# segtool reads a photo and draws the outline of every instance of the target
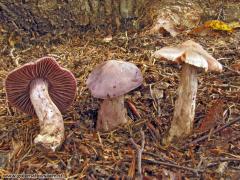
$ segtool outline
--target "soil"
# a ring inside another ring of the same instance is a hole
[[[113,33],[110,42],[103,41],[105,37],[110,35],[102,31],[96,32],[90,32],[72,34],[71,37],[62,34],[54,36],[47,36],[32,38],[29,42],[23,41],[23,35],[8,32],[1,28],[0,35],[0,77],[3,83],[8,73],[15,68],[26,63],[47,55],[55,57],[62,66],[72,71],[77,79],[78,85],[77,97],[69,110],[63,114],[65,129],[65,140],[61,148],[56,153],[48,152],[41,147],[36,146],[33,141],[39,132],[38,119],[22,113],[8,105],[3,84],[0,84],[0,175],[13,174],[61,174],[68,179],[124,179],[137,177],[138,167],[136,147],[132,144],[131,138],[140,146],[142,141],[141,130],[145,133],[141,167],[144,179],[225,179],[240,179],[240,125],[239,121],[214,134],[212,129],[216,129],[238,118],[240,113],[240,32],[238,28],[234,33],[216,32],[202,36],[193,36],[183,33],[175,37],[168,35],[149,35],[143,32],[123,32]],[[222,73],[209,73],[199,72],[199,84],[197,98],[194,131],[191,136],[182,141],[166,146],[161,145],[162,138],[170,126],[173,113],[179,79],[180,66],[155,59],[150,55],[156,50],[166,46],[178,44],[190,38],[199,43],[223,65],[224,69]],[[106,133],[96,132],[95,127],[100,100],[92,97],[86,86],[86,79],[96,65],[110,59],[120,59],[135,63],[142,71],[144,78],[143,85],[129,93],[125,96],[128,115],[128,123],[111,132]],[[200,138],[205,135],[209,135],[207,139],[191,144],[193,140]],[[203,125],[210,121],[210,125]]]

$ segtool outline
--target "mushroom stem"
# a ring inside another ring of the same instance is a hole
[[[47,81],[44,80],[39,78],[31,82],[30,87],[30,98],[34,108],[36,114],[39,119],[40,125],[40,134],[34,139],[34,143],[39,144],[48,149],[53,149],[51,150],[55,151],[55,149],[61,145],[64,139],[64,126],[63,119],[61,113],[51,99],[48,92],[48,85]]]
[[[175,140],[182,139],[190,134],[193,128],[194,119],[195,113],[195,105],[197,90],[198,83],[197,80],[197,68],[191,65],[185,64],[183,64],[180,80],[180,84],[179,85],[177,94],[178,96],[176,101],[175,104],[174,114],[170,129],[167,135],[163,140],[163,144],[167,144]]]
[[[96,129],[102,131],[109,131],[114,129],[123,124],[127,122],[126,115],[126,110],[124,106],[124,97],[123,95],[118,97],[110,99],[105,99],[102,103],[99,111],[98,114],[97,126]]]

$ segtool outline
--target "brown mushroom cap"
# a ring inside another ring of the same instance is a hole
[[[120,96],[136,88],[142,84],[143,78],[141,72],[136,65],[135,65],[131,63],[122,61],[114,60],[110,60],[104,62],[96,67],[91,73],[88,78],[86,83],[88,88],[90,89],[92,95],[97,98],[105,99]]]
[[[34,108],[31,102],[29,93],[30,89],[30,82],[37,78],[42,78],[48,82],[48,91],[51,98],[54,103],[59,109],[63,113],[72,103],[75,97],[76,91],[76,80],[71,72],[63,68],[61,68],[54,58],[50,57],[43,57],[35,62],[31,62],[26,64],[21,67],[16,69],[9,73],[5,81],[6,92],[9,103],[24,112],[33,115],[35,114]]]
[[[154,52],[153,56],[157,58],[163,58],[180,63],[187,63],[196,67],[202,68],[206,71],[212,71],[221,72],[222,70],[222,65],[206,51],[205,51],[201,45],[191,40],[189,40],[182,43],[182,44],[175,47],[165,47],[155,52]]]

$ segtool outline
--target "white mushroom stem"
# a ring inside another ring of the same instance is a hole
[[[31,81],[30,90],[30,98],[34,108],[36,114],[39,119],[40,125],[40,134],[34,139],[34,143],[39,144],[48,149],[55,151],[55,149],[61,145],[64,139],[64,126],[63,119],[61,113],[51,99],[48,92],[48,83],[42,79],[37,79],[32,82]]]
[[[121,125],[126,123],[127,122],[126,115],[126,110],[124,106],[124,96],[120,96],[115,98],[109,99],[105,99],[102,103],[100,109],[98,113],[97,126],[97,130],[104,131],[109,131],[115,129]]]
[[[170,129],[167,135],[163,140],[163,143],[166,144],[170,143],[171,141],[181,139],[187,136],[192,132],[194,120],[195,112],[195,105],[197,90],[197,84],[198,86],[197,77],[197,68],[191,65],[185,64],[184,64],[182,68],[182,70],[180,80],[180,84],[178,88],[177,96],[178,95],[175,105],[173,120],[172,120]]]

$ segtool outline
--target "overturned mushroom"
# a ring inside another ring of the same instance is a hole
[[[34,139],[34,143],[43,145],[45,148],[54,150],[61,145],[64,140],[64,126],[62,117],[61,112],[63,112],[70,106],[74,99],[76,91],[76,81],[72,73],[69,71],[60,67],[54,58],[50,57],[44,57],[34,62],[28,63],[19,68],[16,69],[9,73],[5,81],[6,91],[8,100],[11,105],[28,114],[32,115],[36,114],[39,119],[40,125],[40,134]]]
[[[126,110],[124,106],[124,94],[125,94],[141,85],[143,80],[142,74],[141,73],[137,66],[131,63],[122,61],[112,60],[104,62],[96,67],[89,76],[86,83],[88,88],[90,89],[91,93],[94,97],[104,99],[99,110],[98,115],[97,126],[97,130],[107,131],[112,130],[118,127],[118,126],[127,122],[126,115]]]
[[[198,44],[191,40],[187,40],[182,44],[175,47],[165,47],[155,52],[153,55],[156,58],[163,58],[172,61],[177,62],[182,64],[182,70],[180,78],[180,83],[178,89],[178,95],[177,99],[175,103],[174,114],[170,129],[168,133],[163,140],[163,144],[167,144],[172,141],[178,139],[183,138],[190,134],[193,128],[194,119],[195,113],[195,105],[197,90],[197,84],[198,86],[197,77],[197,69],[203,69],[206,71],[211,71],[222,72],[222,65],[214,58],[204,50],[202,46]]]

